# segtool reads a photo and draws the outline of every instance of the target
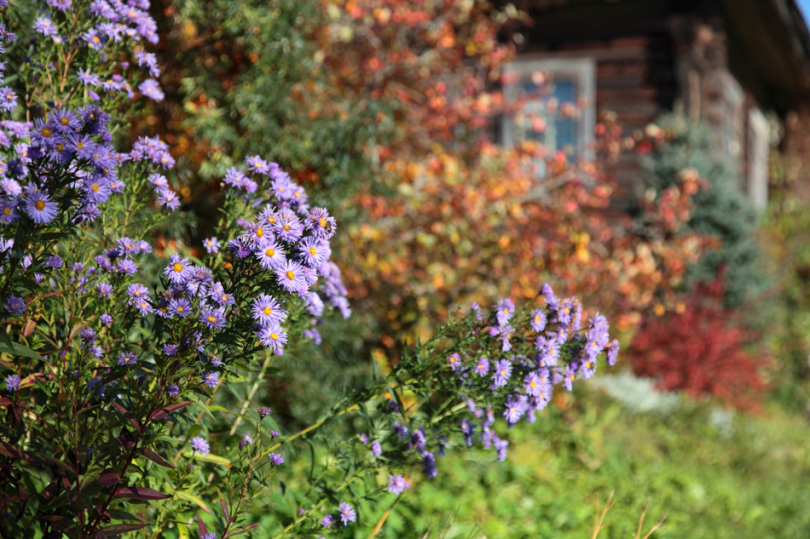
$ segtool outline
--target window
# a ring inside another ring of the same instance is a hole
[[[590,58],[555,58],[533,59],[518,59],[505,69],[508,84],[503,88],[508,102],[522,102],[521,108],[510,115],[504,115],[501,128],[501,143],[505,146],[512,146],[526,140],[536,140],[545,144],[550,156],[561,150],[571,160],[590,157],[595,125],[595,61]],[[537,162],[538,177],[544,175],[544,163]],[[548,80],[544,80],[543,74],[547,75]]]

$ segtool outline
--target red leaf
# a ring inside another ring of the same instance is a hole
[[[99,485],[103,487],[111,486],[120,482],[120,478],[116,472],[108,472],[101,475],[98,480]]]
[[[185,401],[183,402],[174,404],[159,408],[152,411],[147,417],[148,421],[161,419],[168,416],[168,415],[193,403],[193,401]]]
[[[133,427],[136,431],[140,432],[141,427],[137,420],[120,404],[116,402],[113,402],[112,405]]]
[[[130,498],[142,500],[160,500],[169,498],[172,496],[167,495],[146,487],[128,486],[117,489],[113,494],[113,498]]]
[[[199,514],[199,512],[197,512],[198,531],[200,538],[208,533],[207,527],[201,518]]]
[[[164,459],[158,454],[150,449],[146,448],[141,449],[137,452],[143,456],[164,467],[175,469],[175,466],[170,463]]]

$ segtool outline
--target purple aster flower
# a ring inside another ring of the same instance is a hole
[[[333,516],[330,514],[326,514],[321,520],[321,525],[324,527],[329,527],[333,524],[334,520]]]
[[[329,259],[330,252],[329,245],[325,241],[312,237],[306,237],[298,244],[298,250],[303,260],[304,264],[312,268],[318,268]]]
[[[336,228],[336,222],[334,218],[330,216],[327,210],[323,208],[317,207],[311,210],[306,220],[306,228],[312,231],[314,237],[325,240],[330,238],[335,234]]]
[[[262,345],[266,347],[275,349],[276,350],[282,350],[287,341],[287,334],[278,323],[273,323],[263,327],[256,333]]]
[[[280,285],[289,292],[296,293],[302,293],[306,292],[308,288],[302,266],[294,261],[287,260],[286,262],[275,269]]]
[[[218,253],[220,248],[220,244],[219,240],[215,237],[211,237],[204,240],[203,244],[208,254],[214,254]]]
[[[135,306],[144,316],[153,311],[153,309],[151,305],[147,299],[139,299],[132,302]]]
[[[513,314],[515,310],[515,306],[512,300],[508,298],[502,300],[495,306],[496,318],[498,325],[503,326],[507,325]]]
[[[71,133],[77,130],[81,127],[81,120],[77,114],[65,108],[61,108],[52,112],[49,116],[49,123],[55,126],[56,130],[63,133]]]
[[[465,442],[468,447],[472,447],[472,437],[476,428],[476,425],[465,418],[461,420],[461,431],[465,438]]]
[[[100,320],[102,324],[107,326],[111,325],[113,321],[112,317],[108,314],[107,315],[106,313],[101,315]]]
[[[580,371],[584,379],[589,379],[595,374],[597,366],[597,361],[595,356],[593,357],[589,355],[584,358],[581,363]]]
[[[179,346],[175,344],[164,344],[163,347],[163,351],[165,355],[170,356],[170,357],[175,355],[179,349]]]
[[[516,424],[525,411],[525,405],[517,399],[510,397],[505,404],[504,416],[507,422],[510,426]]]
[[[564,387],[569,391],[572,391],[574,381],[576,377],[576,370],[573,365],[568,367],[565,373],[564,372],[563,383]]]
[[[46,262],[45,266],[52,269],[59,269],[63,266],[63,262],[62,258],[57,255],[52,255]]]
[[[531,325],[532,329],[536,332],[540,332],[544,330],[546,325],[547,321],[546,315],[542,309],[534,309],[531,314]]]
[[[502,462],[506,460],[507,454],[507,449],[509,442],[501,439],[494,435],[493,436],[493,445],[497,452],[497,456],[498,460]]]
[[[539,351],[538,357],[540,366],[552,367],[558,364],[560,353],[560,342],[556,336],[550,336],[547,338],[540,336],[534,344]]]
[[[260,156],[256,155],[257,156],[250,156],[246,158],[246,162],[250,171],[253,172],[265,175],[269,174],[270,170],[270,165],[264,160]]]
[[[283,241],[291,243],[300,239],[303,233],[304,228],[296,214],[288,208],[283,208],[279,210],[273,229],[277,237]]]
[[[271,413],[271,409],[267,407],[260,407],[258,410],[259,417],[263,418],[269,416]]]
[[[346,526],[351,522],[356,522],[356,513],[352,506],[346,502],[342,502],[339,506],[339,510],[340,518],[344,526]]]
[[[136,363],[137,357],[135,353],[128,351],[126,352],[122,352],[118,357],[117,364],[120,366],[130,366]]]
[[[190,302],[184,298],[177,299],[172,299],[169,304],[169,311],[172,315],[177,317],[184,318],[190,315],[192,311],[192,307]]]
[[[203,383],[210,388],[214,388],[218,385],[219,381],[219,375],[215,372],[210,371],[204,372],[201,376],[202,383]]]
[[[192,448],[195,452],[199,453],[203,456],[209,454],[210,448],[208,442],[202,437],[197,436],[191,439],[190,442]]]
[[[20,389],[20,382],[22,382],[19,375],[15,374],[9,375],[11,376],[6,376],[6,391],[11,393]]]
[[[425,474],[428,478],[432,478],[436,477],[437,473],[437,469],[434,454],[425,450],[422,454],[422,462],[423,470]]]
[[[24,199],[24,207],[27,214],[33,219],[35,223],[42,224],[52,221],[57,215],[58,205],[50,200],[46,193],[38,190],[33,190],[28,193]]]
[[[607,363],[611,366],[615,365],[620,347],[618,340],[614,340],[609,343],[607,350]]]
[[[177,285],[182,284],[191,276],[192,270],[190,262],[179,254],[176,253],[170,256],[170,264],[164,269],[164,273],[172,283]]]
[[[38,17],[34,24],[34,30],[39,33],[45,36],[52,36],[56,35],[57,31],[57,27],[51,20],[46,17]]]
[[[100,77],[94,74],[87,70],[80,69],[78,75],[81,82],[86,85],[91,86],[98,86],[101,82]]]
[[[568,326],[572,323],[575,307],[573,298],[568,298],[561,303],[559,308],[556,313],[557,322],[564,326]]]
[[[9,112],[13,110],[17,107],[17,101],[18,97],[14,91],[7,87],[2,87],[0,90],[0,109]]]
[[[225,309],[221,307],[220,308],[216,308],[208,306],[201,311],[199,315],[199,319],[204,325],[210,329],[221,329],[225,327],[226,320],[225,317]]]
[[[373,441],[371,445],[371,450],[374,455],[378,457],[381,456],[382,452],[381,444],[377,441]]]
[[[26,310],[26,305],[24,301],[20,298],[12,294],[8,298],[6,302],[6,308],[9,312],[13,314],[17,314],[21,313]]]
[[[218,537],[216,533],[210,532],[212,533],[209,533],[201,535],[200,539],[218,539]]]
[[[5,224],[10,224],[17,220],[19,216],[18,215],[15,210],[17,202],[14,198],[10,200],[0,200],[0,223]]]
[[[240,447],[243,447],[247,445],[253,445],[254,442],[251,436],[247,434],[244,434],[243,437],[242,441],[240,441]]]
[[[169,385],[167,388],[167,392],[170,397],[174,397],[178,396],[180,391],[178,386],[176,385]]]
[[[83,34],[82,38],[92,49],[97,50],[101,50],[103,47],[106,40],[106,36],[94,29],[91,29]]]
[[[176,193],[170,189],[164,189],[160,191],[159,198],[159,204],[168,208],[173,211],[178,209],[180,205],[180,201]]]
[[[91,344],[95,342],[97,338],[96,332],[92,328],[88,328],[80,331],[80,337],[84,345]]]
[[[497,327],[497,332],[502,342],[502,351],[506,352],[511,350],[511,345],[510,340],[511,336],[514,332],[514,328],[508,325],[504,326]]]
[[[54,8],[59,10],[64,11],[70,8],[71,4],[71,0],[47,0],[47,4]]]
[[[131,299],[131,304],[135,300],[148,297],[148,289],[143,285],[139,283],[134,283],[129,285],[127,289],[127,294]]]
[[[275,299],[265,294],[261,294],[258,298],[253,301],[252,306],[254,319],[261,325],[265,326],[273,324],[279,324],[286,319],[287,313],[283,310]]]
[[[494,363],[494,384],[496,388],[505,386],[510,377],[512,372],[512,364],[506,359],[502,359]]]
[[[100,281],[102,282],[98,282],[96,286],[100,297],[106,297],[110,295],[113,291],[113,287],[108,283],[104,281]]]
[[[401,475],[389,475],[388,492],[398,496],[400,494],[410,487],[410,483]]]
[[[22,192],[22,188],[16,180],[8,178],[2,178],[0,181],[0,189],[5,192],[7,196],[14,198],[20,196]]]
[[[165,96],[159,85],[157,81],[153,79],[147,79],[138,86],[138,89],[146,96],[150,98],[155,101],[159,102],[163,100]]]
[[[20,376],[16,374],[10,375],[5,378],[6,386],[6,392],[14,392],[19,390],[21,382]]]
[[[359,440],[365,445],[367,445],[369,441],[368,437],[366,434],[362,433],[358,435]]]
[[[462,363],[461,358],[458,353],[454,353],[447,357],[447,361],[452,371],[458,371],[462,367]]]
[[[265,236],[262,240],[256,243],[256,249],[254,252],[256,257],[264,268],[269,270],[278,268],[284,265],[286,261],[284,249],[273,239]]]
[[[131,260],[120,260],[117,265],[117,270],[118,272],[129,276],[133,275],[137,272],[138,268],[137,264]]]
[[[401,438],[407,438],[409,433],[407,427],[406,427],[398,422],[394,422],[392,426],[395,433]],[[393,404],[396,406],[396,403]]]
[[[277,453],[270,453],[268,456],[272,466],[278,466],[284,463],[284,460],[281,454]]]
[[[555,296],[553,291],[551,287],[548,283],[544,283],[541,288],[541,292],[545,299],[550,309],[557,310],[559,306],[559,299]]]

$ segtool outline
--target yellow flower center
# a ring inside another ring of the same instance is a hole
[[[174,271],[179,273],[183,271],[183,267],[182,264],[178,263],[176,263],[173,265],[173,269]]]
[[[270,224],[274,224],[276,221],[274,217],[270,216],[268,219],[268,221]]]
[[[267,248],[265,252],[266,256],[270,257],[274,256],[275,252],[275,250],[271,248]]]
[[[323,217],[319,219],[319,223],[322,228],[326,228],[327,224],[327,220]]]
[[[11,209],[9,208],[4,208],[3,211],[4,215],[9,216],[11,215]]]
[[[530,385],[532,388],[536,387],[536,382],[531,380]]]
[[[310,254],[314,256],[315,255],[317,254],[315,247],[311,247],[309,250]]]
[[[184,312],[184,308],[182,306],[178,306],[177,309],[178,312]]]
[[[291,281],[294,280],[295,276],[295,274],[291,271],[287,271],[286,274],[287,278]]]
[[[43,137],[49,138],[52,136],[52,132],[49,128],[45,127],[40,131],[40,132]]]
[[[536,323],[540,323],[540,316],[538,315],[536,315],[534,319]]]
[[[208,320],[210,323],[214,323],[216,322],[216,318],[214,316],[210,316],[209,315]]]
[[[83,149],[84,147],[85,146],[83,142],[80,141],[76,143],[76,148],[79,149]]]
[[[256,235],[259,237],[263,237],[264,233],[263,229],[262,228],[258,228],[256,231]]]
[[[505,375],[506,373],[506,371],[502,369],[501,371],[500,371],[502,375]]]
[[[271,333],[270,337],[272,340],[276,340],[278,339],[278,335],[275,333]]]
[[[294,196],[297,198],[300,198],[301,197],[301,193],[300,192],[296,192]]]
[[[290,230],[290,226],[289,225],[285,225],[282,227],[286,230]]]
[[[44,201],[42,200],[37,200],[34,205],[35,205],[35,207],[38,211],[42,211],[44,210],[46,205]]]
[[[267,306],[263,309],[263,313],[268,316],[270,316],[272,312],[272,309],[268,306]]]
[[[62,117],[59,121],[61,125],[66,126],[69,124],[69,119],[66,117]]]
[[[91,190],[95,192],[99,192],[100,188],[100,186],[96,183],[95,183],[91,186]]]
[[[94,43],[98,43],[100,41],[98,37],[94,35],[92,39]]]

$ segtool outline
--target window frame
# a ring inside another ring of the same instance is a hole
[[[515,103],[522,81],[539,71],[548,72],[552,78],[561,75],[577,79],[578,84],[578,101],[584,101],[585,105],[581,109],[576,133],[577,155],[579,159],[594,159],[593,144],[595,136],[596,118],[596,60],[591,56],[571,57],[557,57],[524,55],[517,58],[503,69],[508,83],[504,84],[504,98],[507,103]],[[516,143],[516,129],[514,115],[504,114],[501,119],[501,144],[506,147],[513,147]]]

